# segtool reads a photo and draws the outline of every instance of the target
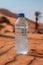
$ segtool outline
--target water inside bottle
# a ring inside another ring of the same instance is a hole
[[[28,50],[28,34],[27,36],[28,32],[28,26],[25,26],[15,25],[15,49],[17,54],[27,54]]]

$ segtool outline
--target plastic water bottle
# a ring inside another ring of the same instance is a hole
[[[28,24],[26,19],[25,18],[23,13],[19,13],[21,14],[18,14],[18,18],[15,24],[15,50],[17,54],[27,54],[28,50]]]

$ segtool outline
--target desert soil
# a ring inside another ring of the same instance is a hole
[[[28,54],[26,55],[17,55],[15,52],[15,48],[14,50],[15,46],[14,37],[14,33],[8,33],[6,34],[0,34],[0,65],[43,65],[43,34],[35,34],[29,33],[28,36]]]

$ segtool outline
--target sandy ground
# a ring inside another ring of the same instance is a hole
[[[28,48],[28,54],[27,55],[18,55],[15,53],[14,47],[15,47],[15,43],[14,43],[14,33],[0,34],[1,36],[0,36],[0,65],[43,65],[43,35],[42,34],[40,35],[40,34],[32,34],[32,33],[30,33],[28,34],[28,41],[30,42],[28,43],[28,47],[30,47]],[[9,35],[9,34],[11,34]],[[8,37],[9,36],[9,37]]]
[[[13,30],[13,27],[9,25],[8,25],[5,23],[1,24],[0,25],[2,25],[6,27],[1,30],[0,31],[0,65],[43,65],[43,34],[39,34],[33,33],[35,34],[31,33],[28,34],[28,54],[26,55],[17,55],[15,52],[15,48],[14,50],[15,46],[14,37],[15,36],[13,32],[12,34]],[[35,26],[36,25],[31,22],[29,22],[29,33],[31,30],[32,33],[34,31]],[[13,23],[17,20],[15,18],[9,17],[6,16],[10,21],[11,24],[15,24]],[[39,26],[43,29],[43,25]],[[4,16],[6,15],[1,14],[0,16]],[[10,32],[5,32],[6,30]]]

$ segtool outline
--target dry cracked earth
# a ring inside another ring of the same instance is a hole
[[[14,33],[9,33],[5,34],[0,34],[0,65],[43,65],[43,35],[41,34],[42,35],[38,34],[34,34],[30,33],[28,35],[28,51],[27,55],[17,55],[15,52],[15,48],[14,50],[15,45],[14,38]]]

